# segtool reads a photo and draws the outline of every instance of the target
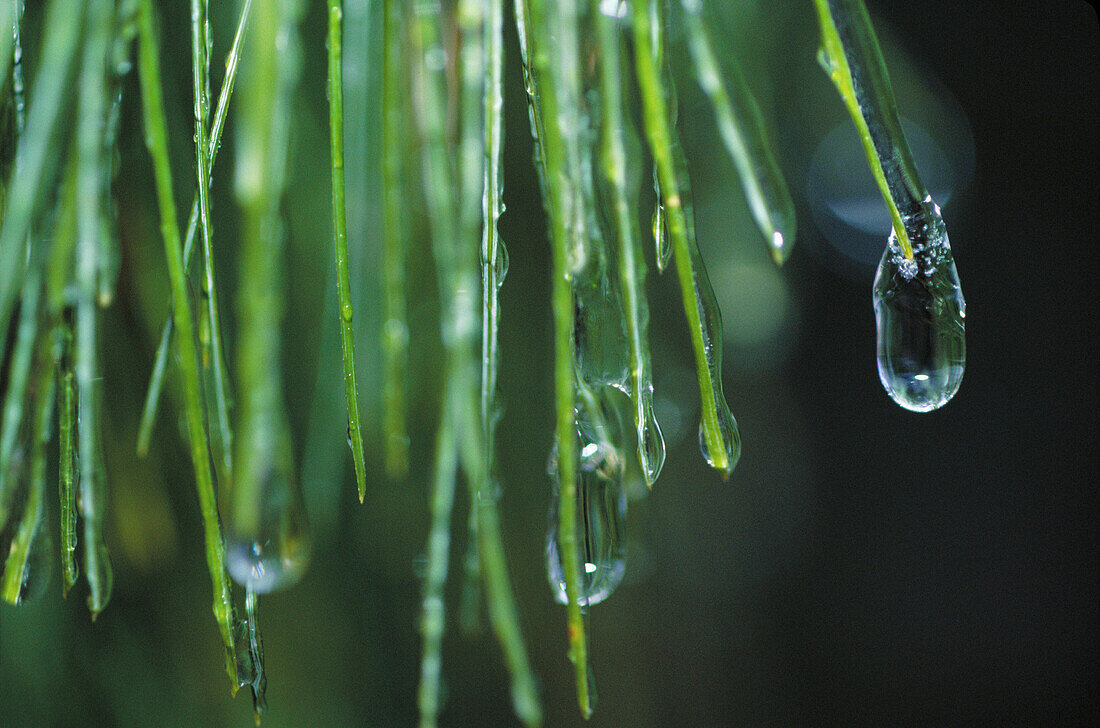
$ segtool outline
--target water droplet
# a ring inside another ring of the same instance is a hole
[[[624,465],[621,453],[605,443],[583,441],[583,435],[579,445],[576,521],[581,577],[581,592],[577,601],[585,606],[596,604],[607,598],[622,581],[625,571],[624,521],[626,516],[627,500],[623,487]],[[563,605],[567,600],[565,582],[560,556],[559,511],[559,494],[557,472],[557,447],[551,453],[549,466],[554,489],[552,494],[546,552],[548,575],[556,600]]]
[[[722,470],[724,476],[728,477],[738,463],[741,452],[741,443],[738,426],[736,421],[722,397],[718,397],[716,401],[719,429],[725,453],[727,464],[725,468],[719,468],[708,447],[704,429],[701,423],[699,430],[699,439],[700,449],[704,458],[711,467]]]
[[[903,408],[918,412],[927,412],[941,407],[953,397],[960,385],[965,367],[965,304],[943,221],[935,210],[926,224],[909,234],[915,257],[911,260],[905,257],[892,232],[879,267],[874,284],[874,303],[877,327],[877,362],[880,379],[888,394]]]
[[[503,242],[498,239],[496,247],[495,274],[496,284],[498,288],[502,285],[509,269],[509,257],[507,249]]]
[[[344,321],[348,322],[352,321],[353,317],[353,309],[352,304],[348,303],[341,306],[341,317]]]
[[[656,482],[664,463],[666,454],[665,445],[661,430],[654,413],[652,391],[642,392],[640,406],[640,416],[637,420],[638,452],[640,465],[647,485],[651,486]]]
[[[228,530],[230,535],[227,547],[227,567],[234,580],[260,594],[284,588],[297,582],[305,571],[310,557],[310,540],[304,509],[298,489],[289,478],[270,470],[249,489],[247,481],[241,480],[234,484],[234,501]]]

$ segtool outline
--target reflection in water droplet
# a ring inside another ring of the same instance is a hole
[[[914,260],[906,259],[891,232],[874,284],[874,303],[877,327],[877,360],[880,379],[888,394],[903,408],[918,412],[926,412],[939,408],[951,399],[960,386],[965,367],[965,306],[946,231],[936,208],[927,223],[910,235],[914,253]]]
[[[581,561],[581,592],[577,601],[585,606],[599,603],[608,597],[621,582],[625,571],[624,521],[626,516],[627,500],[623,487],[624,465],[621,454],[613,447],[605,443],[584,442],[580,449],[577,490],[577,534],[579,557]],[[553,485],[546,552],[548,575],[556,600],[563,605],[567,601],[564,575],[560,558],[559,527],[559,495],[556,445],[550,456],[549,468]]]

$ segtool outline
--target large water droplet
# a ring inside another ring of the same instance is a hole
[[[270,471],[261,480],[248,499],[237,496],[228,530],[230,534],[227,549],[227,567],[234,580],[260,594],[267,593],[295,584],[306,570],[310,555],[310,539],[304,510],[298,488],[287,478]]]
[[[888,394],[903,408],[918,412],[934,410],[948,402],[959,388],[965,368],[965,304],[945,228],[937,210],[925,225],[910,236],[914,255],[913,260],[906,259],[892,232],[879,267],[874,284],[874,304],[877,327],[877,361],[880,378]]]
[[[710,466],[723,471],[724,476],[728,477],[738,463],[741,452],[741,442],[738,426],[724,399],[720,396],[715,399],[719,428],[726,458],[726,468],[719,468],[707,444],[705,429],[701,423],[699,430],[699,442],[702,455]]]
[[[579,441],[576,523],[581,579],[581,591],[577,601],[585,606],[599,603],[608,597],[621,582],[625,572],[624,524],[627,506],[626,494],[622,486],[624,466],[621,454],[609,445],[586,440],[582,436]],[[559,506],[560,495],[557,472],[557,448],[551,454],[549,467],[554,488],[551,499],[550,522],[546,551],[548,575],[556,600],[564,605],[567,601],[565,581],[560,555]]]

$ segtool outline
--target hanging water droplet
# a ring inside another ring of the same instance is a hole
[[[582,435],[579,440],[576,522],[580,570],[581,591],[577,601],[585,606],[599,603],[608,597],[621,582],[625,572],[625,552],[623,530],[627,506],[626,494],[622,486],[624,464],[620,453],[610,445],[585,440]],[[556,445],[550,456],[549,468],[553,485],[546,552],[548,575],[556,600],[563,604],[567,602],[565,580],[560,556],[559,501],[557,451]]]
[[[699,439],[700,449],[704,458],[711,467],[722,470],[723,474],[727,478],[736,466],[739,460],[741,452],[741,442],[738,425],[736,421],[722,397],[718,397],[716,401],[717,417],[722,440],[724,446],[727,465],[724,469],[718,468],[707,444],[704,428],[701,423],[699,430]]]
[[[310,555],[310,539],[303,506],[296,486],[287,478],[270,470],[251,490],[249,502],[238,492],[228,530],[230,535],[227,547],[227,567],[234,580],[260,594],[267,593],[289,586],[298,581],[306,569]],[[236,488],[246,488],[245,482],[237,482]]]
[[[639,459],[642,472],[648,486],[652,487],[658,477],[663,466],[666,454],[663,436],[654,412],[652,390],[641,393],[640,413],[637,424],[638,448]]]
[[[951,399],[960,386],[965,367],[965,304],[945,228],[936,208],[932,206],[933,215],[910,236],[914,259],[906,259],[892,231],[877,272],[874,287],[874,303],[877,327],[877,361],[880,378],[888,394],[903,408],[920,413],[939,408]]]

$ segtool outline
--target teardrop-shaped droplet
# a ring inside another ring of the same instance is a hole
[[[656,482],[664,463],[666,454],[664,439],[654,413],[652,391],[642,391],[640,399],[640,416],[637,420],[638,452],[641,469],[647,485],[651,487]]]
[[[663,204],[659,200],[655,205],[652,223],[656,254],[656,263],[659,272],[663,272],[667,266],[671,257],[671,240],[668,231],[667,215]]]
[[[624,521],[626,516],[627,500],[622,484],[624,465],[621,454],[612,447],[580,438],[579,444],[576,522],[582,589],[577,601],[584,606],[596,604],[607,598],[622,581],[625,571]],[[551,454],[550,471],[554,488],[551,499],[550,528],[547,540],[547,561],[548,575],[556,600],[564,605],[567,601],[565,579],[560,556],[559,505],[560,496],[557,477],[556,449]]]
[[[727,478],[736,466],[739,460],[741,452],[741,442],[738,425],[736,421],[722,397],[717,397],[716,402],[716,407],[722,442],[724,446],[727,465],[725,469],[718,468],[716,461],[708,447],[704,429],[701,424],[699,430],[699,442],[702,455],[711,467],[722,470],[723,474]]]
[[[230,534],[227,549],[227,567],[234,580],[261,595],[289,586],[298,581],[308,566],[311,546],[304,508],[297,487],[289,478],[269,470],[252,493],[249,503],[235,502],[228,530]]]
[[[877,327],[877,362],[880,379],[887,392],[898,405],[911,411],[926,412],[939,408],[951,399],[960,386],[965,366],[965,304],[945,228],[937,210],[924,227],[911,237],[914,259],[906,259],[892,232],[879,267],[874,284],[874,304]]]

